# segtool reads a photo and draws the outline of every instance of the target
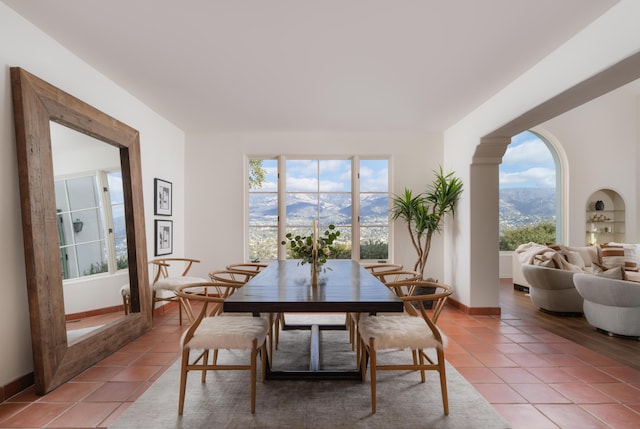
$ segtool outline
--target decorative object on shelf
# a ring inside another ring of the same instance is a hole
[[[312,233],[310,236],[302,236],[298,235],[294,236],[291,232],[286,234],[286,239],[281,242],[282,245],[289,246],[291,256],[296,259],[300,259],[298,265],[310,264],[312,283],[315,286],[318,282],[318,274],[331,269],[324,266],[334,250],[332,246],[334,242],[340,235],[340,233],[333,224],[329,225],[327,230],[321,235],[318,232],[317,221],[314,219]]]
[[[604,210],[604,204],[602,200],[597,200],[595,204],[595,210],[599,211]]]
[[[602,214],[597,213],[599,214],[594,214],[591,219],[591,221],[596,222],[606,222],[611,220],[612,219]]]

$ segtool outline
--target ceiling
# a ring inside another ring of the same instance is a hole
[[[283,131],[383,132],[440,132],[455,123],[613,6],[616,0],[225,0],[1,0],[89,64],[183,130],[228,132]]]

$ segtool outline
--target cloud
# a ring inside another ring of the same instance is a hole
[[[365,192],[373,192],[371,191],[386,192],[388,189],[388,168],[383,168],[375,170],[371,168],[367,167],[361,167],[360,173],[361,189]]]
[[[516,145],[513,144],[508,146],[505,154],[503,157],[502,164],[506,166],[522,164],[533,165],[547,165],[554,166],[554,161],[552,156],[546,145],[541,141],[536,138],[535,140],[527,140],[520,144]]]
[[[317,178],[297,177],[287,176],[287,190],[297,192],[318,192],[318,185]]]
[[[500,172],[499,180],[500,182],[500,186],[509,187],[543,187],[552,188],[556,186],[555,169],[540,167],[534,167],[526,170],[514,172]]]

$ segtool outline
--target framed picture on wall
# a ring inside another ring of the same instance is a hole
[[[171,254],[173,251],[173,222],[170,220],[155,220],[155,256],[159,256]]]
[[[161,179],[156,178],[154,181],[154,188],[155,196],[154,213],[155,215],[170,216],[172,215],[172,183]]]

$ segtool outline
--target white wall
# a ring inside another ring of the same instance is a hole
[[[10,85],[9,67],[19,66],[140,131],[146,225],[148,255],[153,256],[153,177],[160,177],[174,182],[174,191],[178,197],[174,199],[174,219],[176,230],[181,232],[184,215],[183,179],[184,169],[184,133],[148,108],[104,76],[76,57],[18,15],[5,5],[0,2],[0,62],[3,66],[0,72],[2,84],[0,91],[2,105],[0,116],[0,191],[4,201],[0,210],[0,221],[4,230],[3,243],[0,249],[0,271],[4,275],[0,287],[0,345],[0,387],[10,383],[33,371],[32,362],[21,221],[12,100]],[[181,253],[184,248],[184,238],[180,234],[176,236],[175,249]]]
[[[586,217],[585,212],[590,195],[599,189],[606,188],[616,190],[623,198],[626,206],[625,235],[625,242],[638,242],[636,223],[636,209],[635,204],[638,194],[638,175],[637,168],[638,146],[638,111],[637,96],[623,87],[542,124],[540,128],[545,135],[549,133],[562,144],[570,161],[569,176],[570,191],[569,198],[569,245],[584,245],[586,241]]]
[[[406,186],[417,192],[424,191],[433,178],[433,173],[442,161],[442,138],[435,135],[329,133],[290,133],[212,134],[188,135],[186,160],[188,167],[186,174],[187,217],[186,228],[187,256],[197,258],[203,262],[191,272],[206,276],[208,271],[222,268],[230,263],[243,261],[245,209],[245,160],[247,155],[286,155],[290,154],[315,156],[328,155],[390,155],[392,159],[392,192],[401,194]],[[415,253],[402,223],[395,226],[396,243],[394,249],[395,261],[411,268],[415,260]],[[442,278],[443,270],[442,237],[435,238],[426,271],[427,275]]]
[[[623,0],[603,16],[477,109],[444,133],[444,151],[445,167],[458,171],[466,183],[474,179],[472,188],[460,205],[455,223],[449,230],[445,240],[445,280],[456,287],[455,298],[469,307],[494,307],[499,304],[498,287],[499,260],[495,253],[481,250],[497,243],[498,225],[485,219],[485,214],[493,212],[495,186],[494,182],[497,175],[497,165],[477,165],[470,167],[480,139],[549,99],[639,51],[640,47],[640,28],[637,24],[637,18],[640,14],[640,1]],[[588,192],[582,191],[571,197],[572,212],[584,210],[585,200],[591,192],[607,182],[615,189],[623,189],[634,210],[626,215],[631,219],[636,219],[637,191],[626,184],[627,179],[616,166],[618,159],[604,168],[594,168],[582,158],[596,156],[577,149],[579,143],[575,142],[574,150],[567,150],[569,166],[576,166],[577,173],[571,172],[570,188],[576,182],[589,179]],[[583,233],[584,215],[572,215],[573,223],[569,226],[571,241],[577,240]],[[620,143],[626,148],[631,144],[637,144],[637,137],[626,133],[623,142],[609,142],[611,148]],[[634,172],[637,165],[622,162]],[[637,154],[631,153],[629,158],[638,160]],[[532,123],[525,126],[532,127],[539,124]],[[572,126],[582,127],[583,123]],[[580,176],[580,172],[589,177]]]

